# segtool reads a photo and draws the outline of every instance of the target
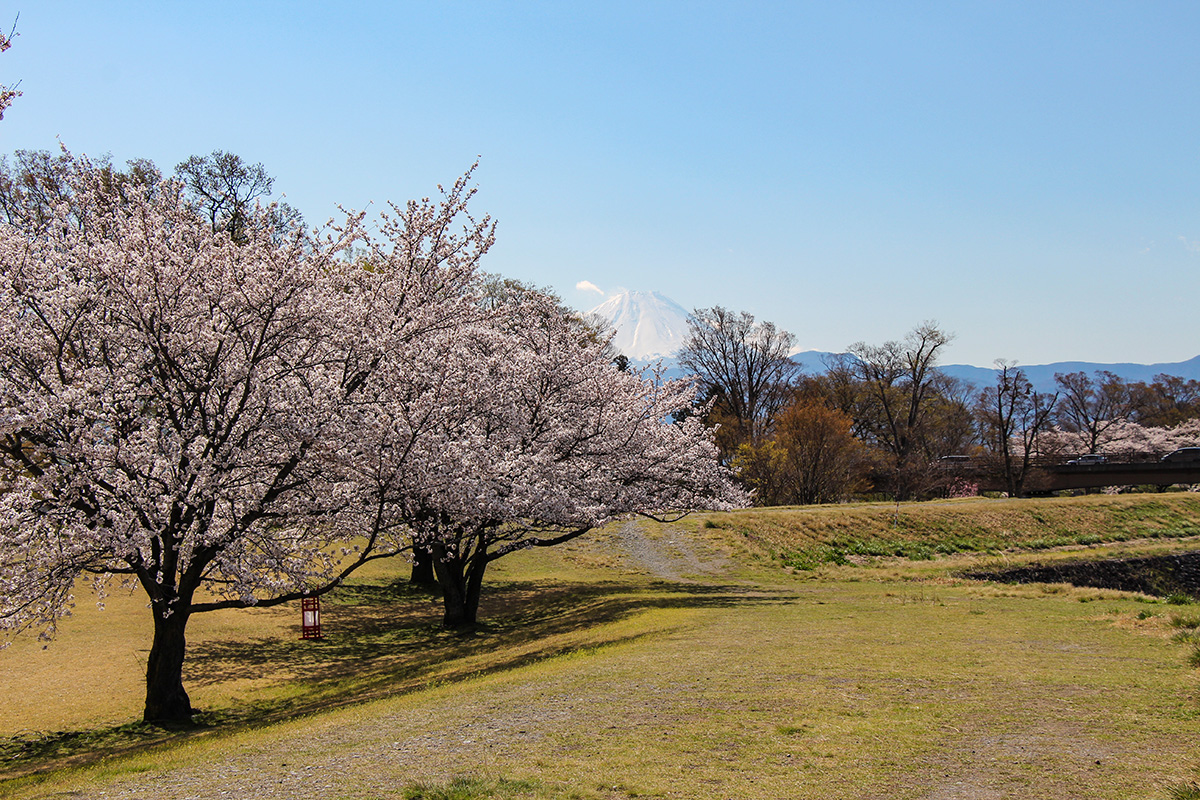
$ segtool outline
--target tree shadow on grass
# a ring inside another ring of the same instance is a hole
[[[562,655],[635,641],[648,634],[566,636],[597,629],[650,609],[731,607],[795,602],[797,595],[732,585],[614,582],[545,585],[515,581],[491,583],[480,607],[481,625],[467,633],[446,630],[440,625],[441,601],[404,583],[347,585],[323,603],[324,640],[301,640],[298,624],[293,638],[219,639],[190,647],[185,667],[185,685],[206,686],[253,677],[275,685],[290,684],[288,692],[198,714],[195,729],[170,731],[139,723],[86,731],[66,731],[0,740],[0,780],[94,762],[111,755],[132,753],[200,736],[218,735],[334,708],[412,692],[429,686],[512,669]]]
[[[323,640],[300,640],[298,626],[295,638],[226,639],[206,642],[189,649],[187,681],[195,685],[210,685],[247,677],[290,679],[323,696],[339,688],[352,692],[351,702],[380,695],[374,690],[399,682],[403,691],[414,688],[408,684],[435,673],[440,681],[459,676],[449,665],[502,649],[515,651],[510,659],[501,655],[465,669],[465,675],[504,670],[585,647],[617,643],[618,637],[591,639],[584,645],[564,645],[554,640],[565,634],[598,628],[651,608],[711,608],[793,601],[795,596],[748,590],[744,587],[690,584],[598,583],[543,586],[528,582],[495,583],[482,603],[480,617],[485,621],[468,632],[448,631],[439,624],[440,604],[433,607],[428,596],[397,585],[361,585],[342,588],[323,605]]]
[[[322,624],[328,635],[321,640],[271,639],[209,641],[189,651],[189,680],[196,685],[208,685],[248,677],[293,683],[291,695],[249,708],[223,710],[207,717],[214,723],[273,721],[300,714],[407,693],[430,685],[509,670],[554,657],[637,640],[645,634],[572,637],[567,634],[593,631],[651,608],[711,608],[793,601],[795,596],[747,591],[744,587],[703,585],[610,583],[543,586],[534,583],[508,582],[493,585],[479,616],[486,621],[467,632],[445,630],[438,621],[440,610],[432,614],[428,596],[392,586],[354,586],[338,592],[325,607]]]

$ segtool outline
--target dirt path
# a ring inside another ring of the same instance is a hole
[[[652,575],[663,580],[682,582],[691,582],[703,577],[714,577],[722,575],[727,571],[730,563],[726,557],[705,546],[692,532],[681,526],[672,529],[668,538],[655,538],[648,536],[639,521],[628,521],[621,525],[614,537],[614,545],[624,563],[634,570]]]

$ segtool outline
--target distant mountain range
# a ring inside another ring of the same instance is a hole
[[[688,311],[659,292],[626,291],[618,294],[588,312],[604,319],[615,331],[613,344],[634,362],[664,361],[669,377],[683,374],[674,362],[674,358],[688,337]],[[1038,365],[1018,364],[1038,391],[1055,391],[1055,373],[1110,371],[1128,381],[1152,381],[1156,375],[1165,374],[1200,381],[1200,356],[1182,362],[1147,364],[1120,363],[1112,364],[1075,361]],[[994,383],[996,373],[994,369],[969,365],[952,364],[939,366],[945,373],[978,386]],[[806,374],[824,373],[826,360],[834,354],[820,351],[800,351],[792,356]]]
[[[1146,365],[1129,363],[1099,363],[1078,361],[1053,363],[1044,365],[1017,365],[1026,375],[1036,390],[1040,392],[1054,392],[1057,388],[1054,377],[1056,373],[1084,372],[1090,375],[1099,370],[1109,371],[1128,381],[1140,381],[1151,382],[1156,375],[1164,374],[1200,381],[1200,355],[1187,361]],[[944,373],[980,387],[995,383],[997,373],[994,369],[969,365],[952,364],[938,366]],[[825,359],[834,354],[818,351],[803,351],[793,356],[793,360],[800,364],[804,372],[812,374],[820,374],[825,371]]]
[[[1053,391],[1057,388],[1054,378],[1055,373],[1083,372],[1089,374],[1099,370],[1106,370],[1115,374],[1127,381],[1153,381],[1154,377],[1161,374],[1176,376],[1191,380],[1200,380],[1200,355],[1186,361],[1145,365],[1129,363],[1058,362],[1045,365],[1018,365],[1024,372],[1037,391]],[[977,385],[986,385],[995,382],[996,370],[966,365],[945,365],[940,367],[946,373]]]

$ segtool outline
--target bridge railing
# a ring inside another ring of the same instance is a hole
[[[1159,463],[1165,453],[1151,452],[1126,451],[1117,453],[1103,453],[1104,461],[1086,461],[1078,466],[1089,466],[1141,464]],[[965,472],[993,467],[1003,460],[997,455],[985,455],[983,456],[962,458],[954,457],[940,459],[936,464],[942,470]],[[1029,466],[1033,468],[1049,468],[1065,466],[1076,466],[1078,461],[1086,456],[1096,456],[1091,453],[1059,453],[1035,455],[1030,459]],[[1014,460],[1018,462],[1022,460],[1021,455],[1014,455]]]
[[[1123,451],[1097,454],[1091,453],[1042,455],[1034,457],[1033,463],[1038,466],[1057,466],[1070,464],[1088,456],[1102,455],[1104,462],[1090,462],[1100,464],[1133,464],[1158,463],[1166,453],[1139,451]]]

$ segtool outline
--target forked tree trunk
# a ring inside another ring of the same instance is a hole
[[[476,625],[483,576],[488,562],[485,552],[477,552],[469,566],[458,559],[452,557],[448,558],[444,547],[435,544],[433,548],[435,572],[442,589],[444,608],[443,626],[449,629],[468,629]]]
[[[443,619],[443,626],[448,629],[458,629],[467,628],[475,624],[475,616],[468,608],[464,581],[446,580],[444,576],[439,575],[443,593],[444,612]],[[443,570],[439,565],[438,572],[442,574]]]
[[[186,724],[191,722],[193,711],[190,700],[182,682],[182,668],[186,649],[185,630],[188,618],[187,613],[174,612],[164,618],[157,602],[152,605],[154,620],[154,637],[147,664],[146,679],[146,698],[143,720],[148,723],[171,724]]]

